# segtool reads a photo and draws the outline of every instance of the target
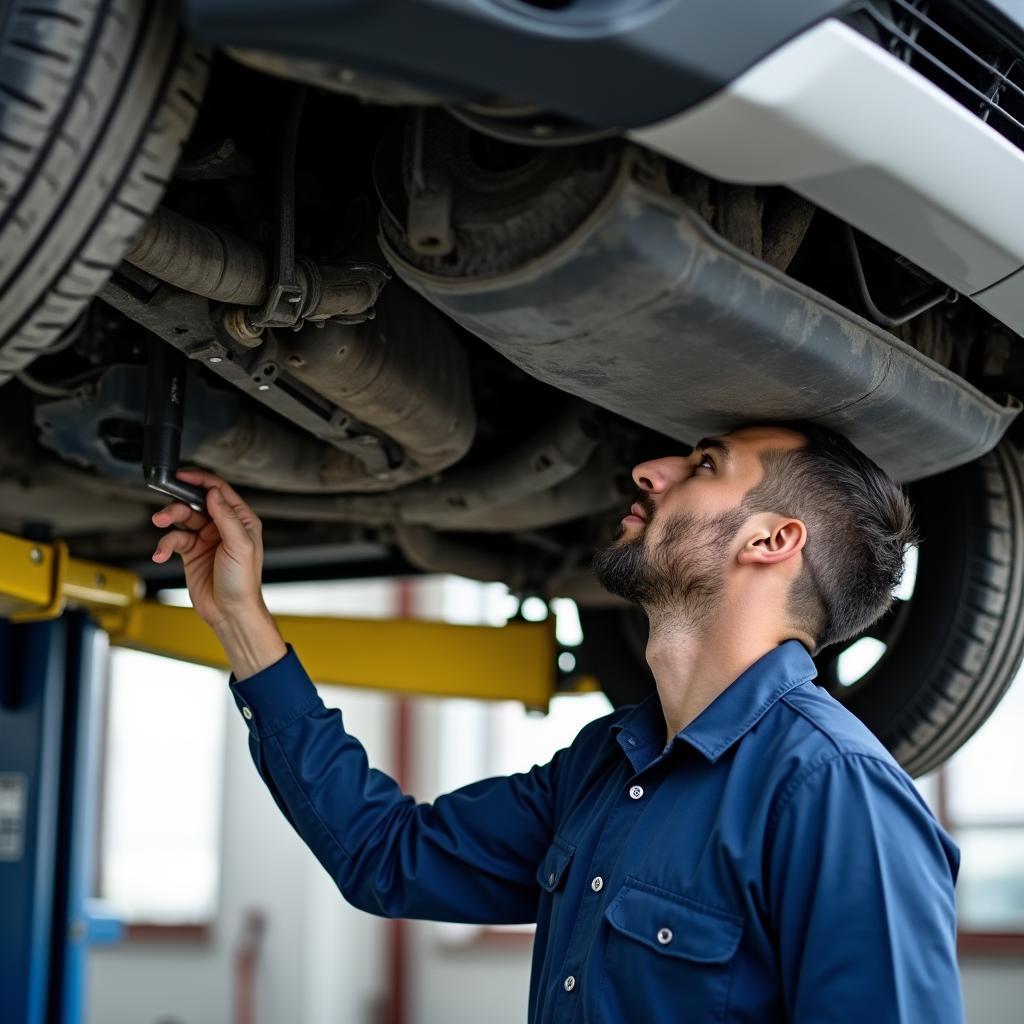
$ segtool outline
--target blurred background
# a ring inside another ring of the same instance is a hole
[[[89,948],[84,1013],[86,1024],[337,1024],[521,1023],[526,1020],[532,927],[491,928],[379,919],[351,908],[275,806],[248,753],[248,734],[227,688],[227,673],[121,649],[104,651],[102,774],[93,892],[127,925],[120,943]],[[958,887],[962,976],[970,1024],[1020,1024],[1024,993],[1024,688],[1018,681],[979,733],[939,771],[917,781],[921,791],[961,847],[963,859]],[[545,716],[514,703],[419,698],[321,685],[325,704],[343,709],[345,727],[364,743],[372,764],[398,779],[421,802],[478,778],[529,769],[569,743],[586,722],[611,710],[600,692],[557,697]],[[267,585],[264,594],[272,612],[367,617],[413,616],[460,623],[500,625],[516,614],[528,619],[554,614],[559,641],[570,648],[582,638],[573,602],[516,601],[503,585],[441,577]],[[168,590],[161,599],[187,605],[187,593]],[[871,660],[873,652],[864,647],[850,657]]]

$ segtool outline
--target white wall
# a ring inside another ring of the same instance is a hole
[[[141,942],[89,951],[85,1021],[90,1024],[221,1024],[232,1020],[233,956],[246,910],[259,908],[268,920],[257,987],[257,1024],[372,1024],[383,993],[386,922],[349,908],[329,877],[278,810],[252,763],[247,744],[248,733],[225,686],[225,700],[230,700],[224,775],[221,902],[209,945]],[[364,741],[376,764],[389,769],[392,701],[384,695],[320,688],[327,704],[343,705],[347,725]],[[182,756],[187,756],[187,742],[183,737]]]
[[[972,957],[961,960],[962,977],[968,1024],[1019,1024],[1024,1018],[1024,960],[1015,957],[986,959]]]

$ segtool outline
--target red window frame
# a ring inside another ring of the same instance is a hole
[[[992,932],[958,928],[957,941],[958,953],[965,956],[995,956],[1024,957],[1024,930]],[[948,777],[950,766],[948,761],[935,772],[936,796],[934,811],[941,825],[956,841],[958,826],[950,812],[948,792]],[[997,822],[972,821],[969,827],[983,827],[994,824],[1004,827],[1024,826],[1024,817],[1019,821],[1002,819]]]

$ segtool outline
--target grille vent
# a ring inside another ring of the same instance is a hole
[[[853,26],[942,89],[953,99],[1004,136],[1020,149],[1024,149],[1024,54],[982,20],[973,18],[965,9],[926,0],[876,0],[859,9],[850,19]]]

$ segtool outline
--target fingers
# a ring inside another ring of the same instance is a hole
[[[173,502],[152,515],[151,520],[158,527],[178,526],[191,530],[199,531],[211,520],[205,513],[197,512],[183,502]]]
[[[194,469],[183,469],[178,471],[179,478],[187,482],[200,484],[210,489],[218,489],[223,495],[226,503],[235,513],[245,528],[254,536],[259,535],[262,523],[245,501],[229,483],[217,475],[204,470]]]
[[[221,492],[220,487],[211,487],[207,492],[207,507],[225,545],[239,552],[255,547],[259,539],[260,531],[260,521],[239,498],[237,506],[229,502]]]
[[[172,530],[161,537],[152,556],[153,561],[161,564],[167,561],[173,554],[177,553],[183,556],[188,553],[197,542],[197,533],[178,530]]]
[[[184,533],[184,539],[167,534],[161,539],[152,557],[154,561],[164,562],[175,553],[186,555],[198,541],[205,545],[221,543],[237,557],[254,550],[262,552],[262,523],[232,486],[215,474],[199,469],[180,469],[175,475],[182,481],[203,486],[206,490],[206,512],[197,512],[181,501],[175,501],[152,515],[152,522],[159,527],[175,527]]]

